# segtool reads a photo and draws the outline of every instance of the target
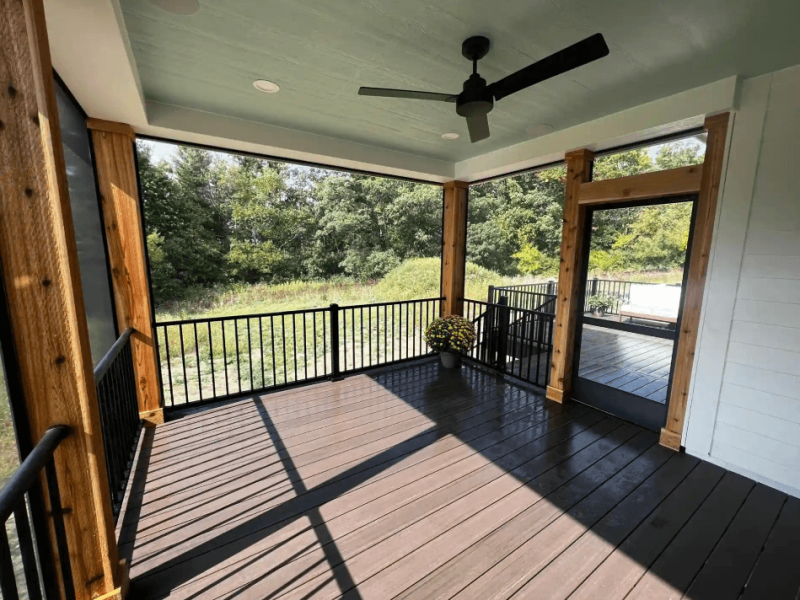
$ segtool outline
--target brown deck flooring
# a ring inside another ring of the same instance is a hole
[[[580,361],[579,376],[618,389],[636,394],[662,403],[666,402],[666,396],[673,351],[673,341],[625,331],[614,330],[590,325],[584,325]]]
[[[122,529],[121,549],[132,561],[131,598],[383,599],[394,598],[589,598],[796,599],[800,585],[800,500],[697,459],[659,446],[655,434],[579,404],[556,405],[537,391],[472,367],[448,371],[430,361],[205,408],[147,432]]]

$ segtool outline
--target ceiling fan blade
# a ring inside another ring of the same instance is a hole
[[[479,115],[479,116],[466,117],[471,143],[474,143],[490,137],[490,133],[488,119],[486,115]]]
[[[607,56],[610,52],[602,35],[598,33],[526,67],[488,86],[495,99],[498,100],[535,84]]]
[[[455,102],[458,95],[431,92],[380,88],[360,87],[358,94],[364,96],[371,96],[395,98],[412,99],[427,100],[449,102]]]

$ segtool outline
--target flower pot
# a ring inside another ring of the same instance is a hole
[[[605,313],[604,309],[594,308],[596,309],[593,309],[592,315],[597,318],[601,318],[603,317]]]
[[[442,366],[446,368],[455,368],[459,366],[460,362],[460,355],[456,353],[442,351],[439,354]]]

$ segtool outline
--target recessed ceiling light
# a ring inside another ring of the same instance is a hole
[[[281,89],[276,83],[266,80],[256,80],[253,84],[256,89],[263,92],[268,93],[276,93]]]
[[[549,134],[554,130],[554,126],[550,124],[546,123],[541,123],[534,125],[530,126],[525,129],[526,133],[534,137],[537,137]]]
[[[190,15],[196,13],[199,9],[199,5],[198,0],[150,0],[151,3],[161,9],[167,12],[179,15]]]
[[[461,134],[454,132],[449,132],[442,134],[442,138],[446,140],[454,140],[459,138]]]

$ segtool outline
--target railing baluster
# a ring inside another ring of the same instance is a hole
[[[20,552],[28,597],[28,600],[42,600],[42,594],[38,571],[36,566],[37,562],[36,555],[27,508],[23,496],[14,512],[14,521],[20,548]]]
[[[296,315],[292,313],[292,332],[293,336],[292,343],[292,353],[293,361],[294,377],[293,382],[298,381],[297,353],[297,347],[296,324]]]
[[[171,370],[171,360],[169,348],[168,326],[164,326],[165,349],[167,364],[167,369],[169,385],[170,393],[170,405],[173,406],[175,405],[173,384]]]
[[[283,363],[284,377],[283,384],[288,383],[288,372],[287,368],[286,347],[286,336],[285,315],[282,315],[281,320],[281,335],[283,350]]]
[[[228,373],[227,356],[226,325],[225,319],[220,321],[222,337],[223,357],[223,362],[225,377],[225,385],[226,395],[229,395],[229,382]]]
[[[234,330],[235,343],[236,357],[237,386],[238,392],[241,392],[241,376],[240,353],[239,341],[238,318],[233,318]]]
[[[317,334],[316,317],[317,313],[315,310],[312,314],[313,343],[314,353],[314,378],[317,379]]]
[[[212,385],[212,397],[216,397],[215,372],[215,368],[213,352],[213,342],[212,335],[211,322],[207,321],[207,326],[209,346],[209,354],[211,371]]]
[[[372,307],[368,305],[367,309],[368,315],[368,343],[369,365],[371,366],[373,365],[372,342],[372,322],[371,317],[372,311]]]
[[[260,360],[262,376],[261,384],[261,388],[266,388],[265,375],[265,360],[264,356],[263,333],[263,317],[258,317],[259,333]]]
[[[200,366],[199,344],[197,328],[197,324],[195,322],[194,325],[195,350],[196,358],[196,362],[198,381],[198,386],[199,398],[202,402],[203,399],[202,390],[202,378]]]
[[[247,323],[247,331],[248,353],[248,368],[250,376],[250,388],[251,392],[254,388],[253,371],[252,349],[251,334],[251,320],[249,317],[246,319]]]
[[[277,380],[276,357],[275,347],[274,324],[274,320],[273,316],[270,316],[270,325],[271,345],[271,349],[273,373],[273,377],[272,384],[273,386],[277,385]]]

